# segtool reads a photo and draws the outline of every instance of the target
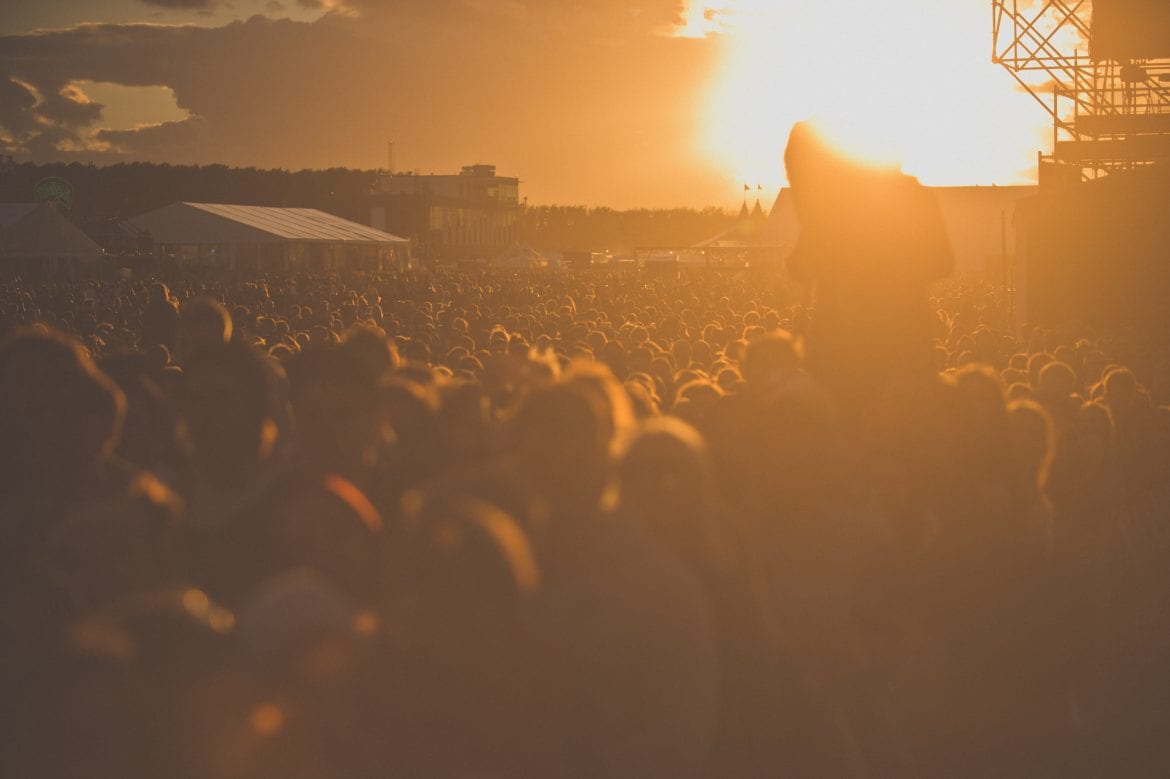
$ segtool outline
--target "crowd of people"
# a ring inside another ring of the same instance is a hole
[[[5,662],[0,667],[4,776],[248,778],[415,777],[982,777],[1163,776],[1170,765],[1170,367],[1164,333],[1014,323],[1005,291],[951,275],[951,253],[936,205],[913,178],[846,164],[798,125],[785,158],[803,233],[786,266],[791,276],[696,269],[673,275],[501,270],[215,276],[169,269],[144,278],[0,281],[0,585]]]
[[[6,774],[17,776],[347,777],[352,776],[518,777],[991,776],[1155,775],[1169,760],[1170,539],[1166,518],[1170,433],[1168,362],[1133,334],[1101,335],[1086,327],[1012,329],[1000,291],[954,280],[931,289],[929,368],[870,364],[838,389],[841,372],[805,369],[834,359],[816,314],[784,280],[699,271],[677,278],[542,271],[209,278],[10,282],[0,284],[0,431]]]

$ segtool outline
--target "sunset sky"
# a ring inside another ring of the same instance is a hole
[[[767,198],[783,183],[780,153],[794,121],[817,116],[841,143],[865,158],[897,158],[929,184],[1029,183],[1048,125],[1044,112],[990,61],[990,9],[986,0],[692,0],[150,0],[62,0],[52,3],[0,4],[0,146],[20,159],[141,160],[278,167],[385,167],[387,140],[396,141],[398,167],[448,173],[467,163],[495,162],[504,174],[521,176],[529,201],[617,206],[737,205],[744,183],[765,185]]]

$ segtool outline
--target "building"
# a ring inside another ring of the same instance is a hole
[[[57,209],[52,203],[30,203],[0,204],[0,269],[7,273],[52,273],[60,271],[72,271],[94,266],[104,254],[103,249]]]
[[[517,227],[520,207],[518,178],[497,176],[495,165],[478,164],[464,167],[459,175],[424,175],[395,173],[381,177],[371,197],[371,226],[410,238],[419,256],[434,261],[484,259],[497,256],[517,242]]]
[[[1124,329],[1141,336],[1137,343],[1148,354],[1160,354],[1170,347],[1170,236],[1170,221],[1166,217],[1166,205],[1170,200],[1170,165],[1149,165],[1130,171],[1116,171],[1107,176],[1072,186],[1041,187],[1037,195],[1020,203],[1018,218],[1018,269],[1015,275],[1017,321],[1056,326],[1075,321],[1111,331]]]
[[[309,270],[375,270],[406,266],[410,258],[410,242],[406,239],[314,209],[231,205],[179,202],[129,220],[132,226],[150,236],[156,258],[170,260],[185,266],[201,266],[246,271]]]
[[[1010,271],[1015,259],[1016,235],[1016,206],[1022,200],[1035,194],[1038,188],[1031,186],[962,186],[958,187],[930,187],[938,202],[955,258],[956,273],[983,273],[991,280],[1002,281]],[[795,248],[799,234],[799,226],[790,189],[784,188],[778,195],[769,217],[768,224],[761,237],[765,242],[781,246],[785,257]]]

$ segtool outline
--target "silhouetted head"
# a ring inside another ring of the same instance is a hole
[[[1038,390],[1040,386],[1040,374],[1042,369],[1047,365],[1053,361],[1052,356],[1043,352],[1039,352],[1034,354],[1028,359],[1027,368],[1029,383],[1033,390]]]
[[[1009,452],[1010,440],[1005,400],[1005,391],[1000,377],[988,366],[972,365],[961,370],[956,376],[954,397],[958,414],[959,430],[960,464],[968,470],[968,475],[982,481],[1003,474],[1002,466]]]
[[[421,531],[421,575],[419,583],[423,597],[448,617],[496,620],[501,617],[513,616],[521,604],[538,593],[542,578],[527,536],[513,517],[495,505],[472,497],[455,495],[431,495],[410,519]]]
[[[827,141],[823,133],[806,121],[793,126],[785,154],[785,165],[801,230],[798,246],[788,261],[789,271],[802,281],[841,276],[862,297],[883,295],[887,286],[897,281],[919,283],[944,277],[952,270],[953,258],[941,214],[931,192],[895,167],[866,165],[849,158]]]
[[[1115,413],[1126,411],[1133,406],[1138,392],[1138,384],[1132,372],[1125,368],[1114,368],[1107,373],[1104,379],[1105,395],[1105,400],[1111,411]]]
[[[692,427],[679,419],[664,417],[646,422],[633,437],[622,456],[619,469],[622,504],[651,526],[656,533],[689,560],[703,560],[718,550],[714,537],[712,509],[714,493],[713,475],[706,445],[701,435]]]
[[[578,386],[583,390],[594,395],[601,403],[605,411],[604,421],[606,429],[605,434],[612,446],[632,425],[634,416],[629,397],[607,368],[595,362],[578,361],[572,364],[566,374],[566,380]]]
[[[367,326],[358,326],[347,331],[342,340],[342,347],[364,365],[374,381],[379,380],[385,373],[399,366],[400,360],[397,348],[381,329]]]
[[[255,476],[257,470],[272,453],[277,437],[276,419],[280,412],[276,370],[261,352],[239,341],[206,346],[192,357],[185,368],[179,396],[180,436],[190,447],[193,464],[211,483],[240,486]]]
[[[419,448],[435,435],[436,417],[439,411],[439,401],[433,390],[403,377],[391,375],[383,378],[379,384],[379,403],[382,423],[388,427],[398,445],[410,452]]]
[[[201,351],[228,343],[232,339],[233,327],[231,317],[226,308],[217,300],[207,297],[197,297],[187,302],[181,309],[176,339],[176,354],[181,364],[198,355]]]
[[[784,381],[798,369],[800,361],[799,345],[787,331],[777,330],[751,343],[747,349],[742,368],[743,378],[751,387],[763,389]]]
[[[168,287],[165,283],[156,281],[151,284],[149,290],[149,300],[153,303],[165,303],[171,301],[170,291]]]
[[[1042,406],[1030,400],[1013,400],[1008,407],[1009,421],[1012,437],[1012,452],[1015,463],[1026,483],[1036,487],[1043,487],[1046,481],[1053,451],[1053,427],[1049,415]]]
[[[608,479],[611,429],[604,403],[598,394],[577,383],[563,383],[536,390],[526,398],[511,422],[522,470],[528,475],[535,491],[549,503],[554,513],[571,517],[591,516],[595,512]]]
[[[1062,362],[1054,361],[1044,366],[1039,375],[1038,395],[1050,400],[1066,399],[1076,392],[1076,377],[1071,367]]]
[[[0,347],[0,479],[13,494],[29,489],[39,489],[48,483],[65,487],[86,476],[115,449],[125,414],[125,397],[117,385],[98,369],[80,343],[60,333],[40,328],[16,331]]]
[[[788,180],[794,191],[809,186],[827,177],[835,178],[846,174],[852,168],[842,155],[827,142],[823,134],[811,122],[798,122],[792,127],[784,155],[784,164]]]
[[[378,408],[378,378],[371,374],[369,365],[360,354],[341,347],[308,349],[288,364],[292,403],[297,423],[298,447],[301,457],[314,468],[325,471],[335,471],[343,475],[352,475],[371,465],[381,443],[381,431],[376,423]]]

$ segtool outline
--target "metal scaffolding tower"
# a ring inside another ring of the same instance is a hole
[[[1053,152],[1040,158],[1040,184],[1080,180],[1170,160],[1170,59],[1107,59],[1084,52],[1092,38],[1092,4],[1086,0],[993,0],[993,62],[1003,66],[1048,112],[1053,118]]]

